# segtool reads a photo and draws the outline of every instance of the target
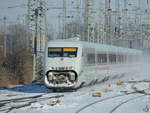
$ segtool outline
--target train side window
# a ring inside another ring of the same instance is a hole
[[[124,63],[128,62],[127,61],[127,55],[124,55]]]
[[[121,55],[118,55],[118,62],[121,63],[122,61]]]
[[[87,55],[87,63],[90,64],[95,64],[95,54],[94,53],[90,53],[88,54]]]
[[[109,54],[109,62],[112,63],[116,63],[116,54]]]
[[[121,62],[123,63],[124,62],[124,58],[122,54],[121,56]]]
[[[118,62],[121,63],[125,62],[125,58],[124,55],[120,54],[119,56],[118,54]]]
[[[98,64],[102,64],[107,63],[107,56],[104,52],[104,54],[97,54],[97,60]]]

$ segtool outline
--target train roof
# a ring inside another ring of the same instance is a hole
[[[91,48],[95,48],[96,51],[102,51],[106,52],[104,51],[111,52],[116,52],[124,54],[128,53],[129,54],[133,54],[131,55],[136,54],[142,54],[142,51],[140,50],[127,48],[119,47],[111,45],[101,44],[88,42],[75,40],[51,40],[46,43],[47,46],[56,47],[67,47],[65,46],[72,47],[78,47]]]

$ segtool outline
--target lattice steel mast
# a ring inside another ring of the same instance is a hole
[[[28,31],[30,30],[34,31],[32,33],[33,37],[34,38],[29,40],[32,40],[33,54],[34,58],[33,56],[33,80],[35,80],[37,76],[38,78],[40,74],[41,75],[43,65],[42,67],[42,58],[45,44],[46,36],[46,11],[45,0],[28,0],[28,10],[27,19]]]

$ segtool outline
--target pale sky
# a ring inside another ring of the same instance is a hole
[[[5,15],[7,18],[9,23],[10,22],[15,22],[19,16],[21,20],[22,18],[23,20],[25,13],[26,15],[26,7],[22,7],[8,8],[9,7],[18,5],[22,4],[26,4],[26,1],[28,0],[0,0],[0,19],[2,19]],[[0,22],[2,22],[1,20]]]

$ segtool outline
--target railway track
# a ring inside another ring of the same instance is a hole
[[[114,113],[118,108],[127,103],[136,99],[146,96],[147,95],[142,95],[140,96],[136,96],[138,97],[131,98],[119,104],[110,111],[110,113]]]
[[[47,94],[43,94],[32,96],[27,97],[17,98],[10,99],[0,100],[0,112],[4,112],[5,111],[7,113],[11,112],[13,109],[19,109],[24,107],[29,106],[33,103],[40,102],[38,101],[43,101],[48,99],[57,98],[63,97],[65,95],[59,95],[47,97],[43,97],[44,95],[48,95],[50,93],[45,93]],[[8,104],[11,104],[9,103],[13,103],[17,105],[12,106],[8,106]],[[17,104],[18,102],[18,106]]]
[[[59,95],[47,97],[42,97],[49,94],[52,94],[50,93],[44,93],[46,94],[41,94],[32,96],[24,97],[16,98],[8,99],[0,100],[0,112],[3,112],[8,113],[15,109],[19,109],[24,107],[31,106],[32,103],[36,103],[37,102],[42,101],[53,98],[59,98],[65,96],[63,95]],[[58,90],[53,90],[53,92],[64,92],[68,91],[66,92],[70,91],[68,92],[73,91],[78,91],[78,90],[83,88],[86,87],[93,86],[93,85],[102,83],[108,80],[109,79],[105,78],[104,79],[98,82],[97,80],[92,82],[91,84],[85,86],[84,87],[82,83],[81,86],[77,87],[79,88],[68,90],[60,90],[56,91]],[[11,103],[16,104],[18,105],[8,106],[10,105],[7,105]]]
[[[141,81],[136,81],[132,82],[134,81],[131,82],[131,81],[127,83],[133,83],[131,86],[131,87],[134,91],[129,93],[123,94],[118,95],[109,97],[99,100],[93,102],[84,106],[75,112],[75,113],[79,113],[89,108],[93,105],[99,104],[103,102],[107,102],[105,101],[116,99],[120,97],[127,96],[135,94],[142,94],[139,96],[133,97],[126,100],[125,100],[114,107],[110,111],[109,113],[113,113],[123,105],[131,101],[135,100],[139,98],[141,98],[145,96],[150,95],[150,94],[145,92],[145,91],[150,89],[150,88],[145,89],[141,90],[137,90],[139,89],[135,86],[139,83],[146,82],[148,82],[146,83],[150,82],[150,81],[144,81],[146,80]]]
[[[127,83],[133,83],[131,86],[131,87],[134,91],[138,93],[143,94],[143,95],[132,98],[125,101],[119,104],[110,111],[110,113],[115,113],[115,111],[125,104],[132,101],[137,99],[140,98],[144,97],[148,95],[150,95],[150,94],[145,92],[147,90],[149,90],[149,88],[144,89],[140,90],[136,87],[137,84],[142,83],[149,83],[150,81],[148,80],[143,80],[139,81],[131,81]]]
[[[60,98],[64,96],[65,95],[62,95],[50,96],[48,95],[52,93],[43,93],[45,94],[41,94],[32,96],[24,97],[9,99],[0,100],[0,112],[8,113],[15,109],[20,109],[25,107],[32,106],[31,104],[34,103],[46,100],[53,98]],[[148,89],[139,90],[136,86],[137,84],[142,83],[142,81],[131,81],[127,83],[131,84],[131,87],[133,90],[134,91],[123,94],[113,96],[98,100],[88,104],[77,110],[75,113],[80,113],[85,110],[89,108],[93,105],[100,104],[107,101],[119,98],[120,97],[122,98],[123,96],[123,99],[126,95],[127,97],[131,95],[138,94],[138,97],[137,95],[133,97],[131,96],[129,100],[129,98],[123,101],[124,102],[119,102],[118,105],[112,107],[109,113],[115,113],[115,111],[119,109],[122,106],[131,101],[136,99],[141,98],[147,95],[150,95],[150,94],[149,94],[145,92]],[[107,81],[107,79],[102,80],[104,81],[96,82],[92,82],[94,83],[90,85],[93,85],[98,84]],[[149,83],[149,82],[144,80],[143,82],[147,83]],[[86,87],[88,87],[87,85]]]
[[[84,110],[92,106],[93,105],[98,103],[101,103],[101,102],[107,101],[107,100],[114,99],[114,98],[121,97],[121,96],[125,96],[126,94],[121,94],[121,95],[111,96],[111,97],[108,97],[97,101],[95,101],[83,107],[78,110],[75,113],[79,113]],[[133,93],[130,93],[130,94],[133,94]],[[135,92],[134,92],[135,93]],[[129,94],[128,95],[129,95]]]
[[[117,99],[118,97],[122,97],[127,95],[123,94],[121,95],[120,95],[109,97],[96,101],[94,101],[94,102],[87,105],[81,108],[74,113],[80,113],[93,105],[102,103],[103,102],[110,100]],[[109,113],[114,113],[118,108],[127,103],[136,99],[141,98],[145,96],[148,96],[143,94],[142,95],[131,98],[124,101],[120,103],[116,106],[113,108],[112,107],[112,111],[111,109]],[[128,94],[129,95],[133,94],[136,92]]]

